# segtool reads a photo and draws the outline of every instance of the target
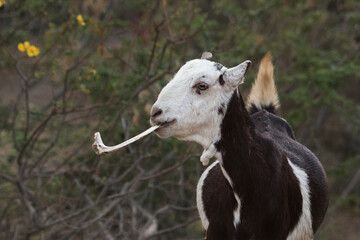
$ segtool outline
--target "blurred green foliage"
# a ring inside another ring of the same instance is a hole
[[[180,227],[152,238],[161,239],[202,239],[201,225],[191,220],[196,217],[195,200],[196,183],[203,169],[198,160],[201,150],[198,146],[173,139],[161,140],[151,136],[121,151],[101,158],[95,156],[90,147],[93,132],[100,130],[106,144],[116,144],[148,127],[148,112],[158,93],[180,66],[188,60],[199,57],[203,51],[212,51],[214,60],[228,66],[233,66],[249,58],[254,64],[241,91],[245,98],[256,74],[258,64],[265,53],[271,51],[274,59],[276,80],[282,106],[282,114],[293,126],[298,140],[314,151],[329,173],[331,195],[335,202],[359,167],[360,121],[359,91],[360,83],[360,2],[356,0],[297,1],[293,0],[191,1],[152,1],[48,0],[8,0],[0,9],[0,112],[0,236],[2,240],[18,236],[22,239],[103,239],[110,234],[116,239],[148,239],[143,235],[147,224],[154,223],[149,216],[156,216],[158,231],[176,226]],[[18,43],[28,41],[40,49],[40,55],[31,58],[17,49]],[[352,206],[359,207],[359,187],[351,190]],[[147,180],[142,180],[185,160],[187,162],[165,173]],[[323,232],[318,239],[335,239]],[[79,14],[85,21],[84,27],[76,18]],[[191,224],[184,231],[182,227],[189,219]],[[108,206],[113,203],[115,207],[106,212]],[[73,217],[69,217],[78,211],[84,211]]]

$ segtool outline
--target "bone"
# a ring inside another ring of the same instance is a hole
[[[99,132],[96,132],[94,135],[94,139],[95,141],[92,146],[93,149],[97,155],[101,155],[102,154],[111,152],[116,151],[138,140],[151,133],[160,127],[161,126],[153,126],[145,131],[130,139],[129,139],[122,143],[114,146],[106,146],[103,142],[101,136]]]

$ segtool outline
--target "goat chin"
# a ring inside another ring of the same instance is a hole
[[[154,131],[159,138],[164,139],[168,138],[173,136],[172,129],[171,131],[171,126],[164,126],[159,128]]]

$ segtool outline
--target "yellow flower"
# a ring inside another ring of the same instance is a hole
[[[39,55],[40,52],[38,48],[32,45],[27,41],[23,42],[25,43],[19,43],[18,46],[19,51],[23,52],[27,51],[26,52],[29,57],[31,57]]]
[[[23,43],[19,43],[18,46],[19,51],[23,52],[26,51],[25,46]]]
[[[1,7],[6,4],[6,1],[4,0],[0,0],[0,7]]]
[[[30,46],[30,43],[27,41],[23,42],[25,43],[19,43],[18,45],[18,49],[23,52],[27,50]]]
[[[39,55],[40,52],[38,48],[34,46],[30,46],[27,50],[27,54],[30,58],[31,57]]]
[[[77,15],[76,20],[77,18],[78,23],[83,26],[85,26],[86,25],[83,19],[82,15]]]

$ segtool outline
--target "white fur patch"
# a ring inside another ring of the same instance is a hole
[[[239,196],[233,190],[234,196],[235,198],[237,203],[237,207],[234,209],[233,214],[233,224],[235,228],[241,223],[240,217],[241,205],[241,201]],[[223,167],[222,164],[222,160],[221,156],[219,156],[219,160],[222,173],[229,183],[232,189],[233,189],[233,182],[232,180],[226,171]]]
[[[288,161],[293,170],[293,171],[299,182],[300,186],[301,193],[303,201],[302,206],[302,213],[300,217],[299,221],[291,233],[288,235],[287,240],[309,240],[313,239],[312,220],[310,206],[311,208],[310,197],[310,192],[308,180],[308,176],[304,170],[292,163],[289,158]]]
[[[199,213],[203,228],[206,230],[207,230],[209,224],[209,220],[207,218],[205,213],[203,201],[202,196],[202,192],[204,181],[208,175],[209,171],[217,164],[219,163],[218,161],[214,161],[210,166],[206,168],[206,169],[202,174],[198,182],[197,186],[196,195],[196,199],[198,211]]]
[[[241,206],[241,202],[239,197],[235,192],[234,195],[236,199],[237,203],[237,207],[234,210],[233,214],[234,218],[233,220],[233,224],[235,228],[241,223],[240,214]]]

